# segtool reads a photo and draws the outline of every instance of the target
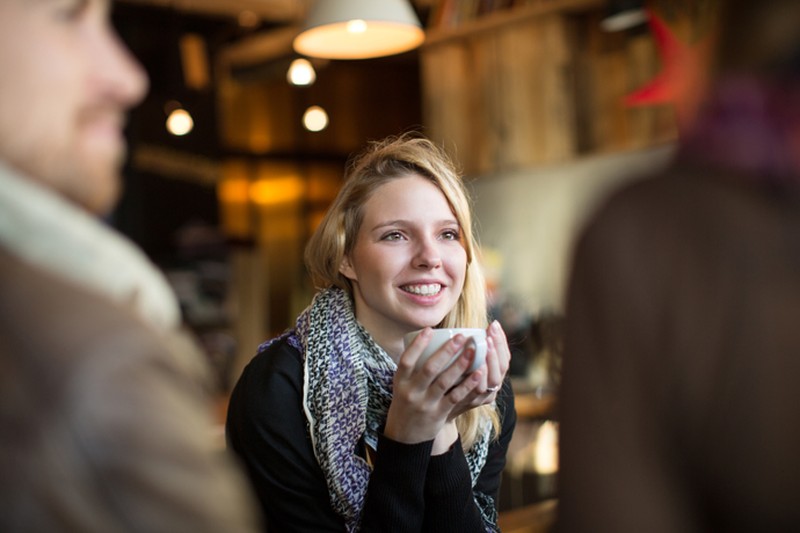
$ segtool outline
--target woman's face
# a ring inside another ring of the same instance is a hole
[[[430,181],[414,174],[387,182],[375,191],[363,207],[363,219],[351,254],[343,260],[340,272],[352,281],[357,319],[377,341],[396,338],[410,331],[437,324],[454,308],[462,291],[467,265],[467,257],[461,238],[461,229],[443,193]]]

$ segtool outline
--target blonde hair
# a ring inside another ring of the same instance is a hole
[[[487,327],[487,316],[484,275],[476,258],[477,246],[472,227],[471,204],[462,181],[449,157],[432,142],[418,134],[411,133],[374,142],[348,164],[344,184],[320,224],[311,237],[305,251],[305,262],[313,284],[318,289],[336,286],[353,295],[351,283],[339,270],[342,261],[352,250],[364,216],[363,206],[375,191],[389,181],[415,174],[429,180],[442,191],[461,228],[462,242],[468,259],[464,287],[455,307],[443,319],[438,327]],[[481,406],[459,416],[456,422],[465,449],[469,449],[478,437],[483,420],[490,419],[495,430],[495,434],[499,433],[499,417],[494,406]]]

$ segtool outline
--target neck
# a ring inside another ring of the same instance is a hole
[[[396,323],[387,321],[382,321],[374,315],[363,313],[364,303],[358,292],[357,288],[353,290],[352,297],[354,304],[354,314],[356,319],[372,338],[391,358],[396,364],[404,351],[404,345],[403,336],[410,331],[403,328],[399,328]]]
[[[368,320],[363,320],[359,315],[356,308],[356,318],[377,344],[386,351],[392,360],[397,363],[404,350],[404,345],[403,338],[404,332],[389,331],[385,328],[379,327],[375,324],[371,324]]]

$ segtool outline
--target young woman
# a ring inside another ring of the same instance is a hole
[[[228,445],[241,456],[260,499],[271,531],[390,531],[483,532],[496,530],[496,503],[506,452],[516,420],[510,386],[504,379],[510,356],[504,333],[496,321],[487,328],[487,363],[464,378],[474,353],[465,348],[454,364],[442,370],[466,342],[461,335],[448,342],[418,369],[415,363],[430,338],[430,327],[488,327],[483,278],[477,261],[468,200],[461,181],[446,156],[427,139],[409,135],[374,144],[350,165],[346,182],[308,245],[305,261],[319,293],[297,320],[295,328],[266,343],[244,371],[232,394],[227,423]],[[404,350],[403,335],[425,327],[424,331]]]

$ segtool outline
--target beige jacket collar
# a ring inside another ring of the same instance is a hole
[[[0,161],[0,245],[24,260],[95,292],[106,296],[120,305],[129,307],[145,321],[160,329],[172,329],[180,324],[180,311],[172,290],[161,272],[157,270],[136,245],[83,210],[35,182],[20,175]]]

